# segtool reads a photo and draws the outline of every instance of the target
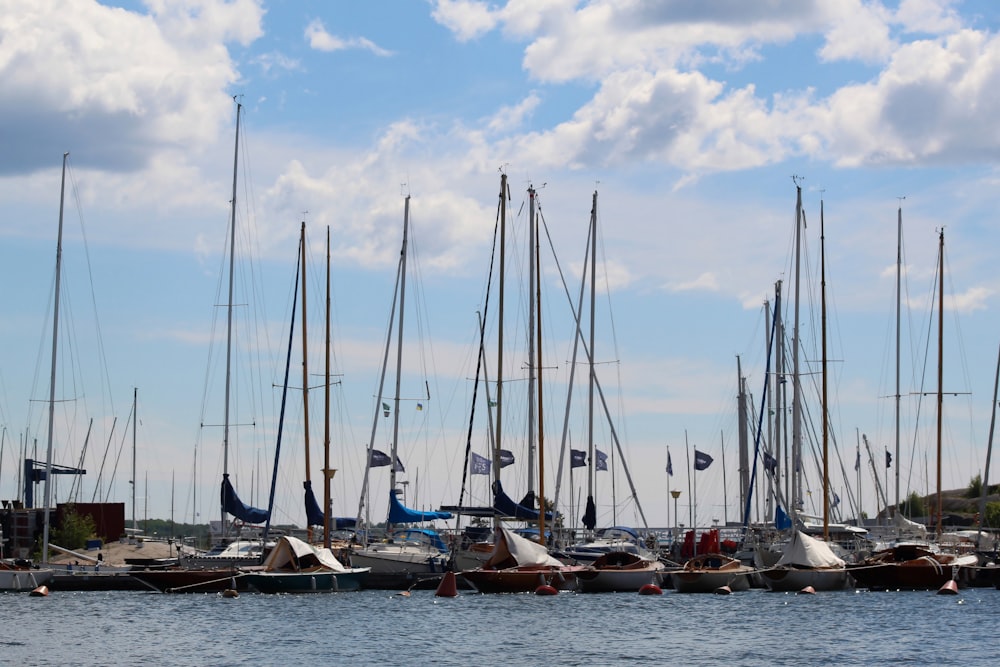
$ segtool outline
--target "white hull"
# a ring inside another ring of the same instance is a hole
[[[632,570],[600,570],[584,571],[577,573],[577,587],[580,592],[635,592],[647,584],[659,585],[666,576],[662,564],[656,563],[647,568]]]
[[[828,591],[843,590],[854,587],[853,579],[845,568],[823,568],[813,569],[778,566],[772,569],[760,571],[764,583],[769,590],[779,592],[796,592],[810,586],[816,591]]]
[[[53,571],[49,569],[29,569],[25,570],[0,570],[0,591],[30,591],[49,582],[53,575]]]
[[[352,566],[370,568],[372,574],[384,574],[404,572],[415,574],[439,574],[445,572],[448,559],[447,555],[436,551],[432,552],[424,549],[410,547],[406,545],[374,544],[366,548],[352,551],[350,558]]]
[[[671,582],[675,590],[680,593],[711,593],[723,586],[728,586],[733,592],[749,590],[750,586],[749,576],[750,568],[744,570],[732,571],[688,571],[680,570],[671,572]]]

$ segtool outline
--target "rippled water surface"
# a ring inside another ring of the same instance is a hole
[[[1000,665],[1000,651],[993,638],[1000,611],[1000,590],[968,589],[953,597],[928,592],[843,592],[806,595],[771,593],[757,589],[728,596],[679,594],[666,590],[663,595],[561,593],[557,596],[461,594],[458,598],[438,598],[433,591],[413,591],[409,597],[382,591],[296,596],[245,594],[234,600],[214,595],[167,595],[139,592],[54,592],[45,599],[10,593],[0,595],[0,665],[460,665],[464,667],[531,665],[964,665]]]

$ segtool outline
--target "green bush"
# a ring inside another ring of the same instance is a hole
[[[66,549],[80,549],[85,547],[87,540],[96,537],[96,526],[92,517],[88,515],[79,515],[71,505],[63,511],[61,525],[52,530],[50,542]]]
[[[966,497],[971,498],[979,498],[982,493],[982,482],[981,475],[977,474],[971,479],[966,492]]]

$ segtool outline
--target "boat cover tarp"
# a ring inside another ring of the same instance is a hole
[[[825,541],[814,538],[799,530],[793,532],[790,542],[785,547],[777,565],[783,565],[813,568],[841,568],[845,567],[845,561],[834,554],[830,547]]]
[[[266,522],[269,516],[269,511],[249,506],[243,503],[239,498],[229,479],[228,473],[223,475],[223,480],[221,486],[221,503],[224,511],[233,516],[247,523],[254,524],[260,524]]]
[[[597,518],[596,517],[596,505],[593,496],[588,495],[585,512],[581,521],[588,530],[593,530],[596,525]]]
[[[498,480],[493,483],[494,499],[494,508],[503,516],[517,519],[528,520],[538,520],[539,516],[539,511],[515,502],[503,490],[501,482]],[[550,522],[553,518],[552,512],[546,512],[546,520]]]
[[[395,489],[390,492],[390,507],[388,517],[388,522],[393,524],[404,523],[412,523],[437,520],[439,519],[444,520],[452,518],[452,513],[444,511],[420,511],[411,509],[404,506],[398,498],[399,490]]]
[[[926,538],[927,532],[926,527],[916,522],[911,521],[902,515],[899,511],[892,512],[892,522],[895,527],[899,528],[901,535],[913,537]]]
[[[562,566],[561,562],[551,556],[545,546],[518,535],[510,530],[505,526],[501,526],[493,552],[485,564],[485,568],[502,568],[520,566]]]
[[[330,549],[315,547],[293,536],[282,536],[263,562],[265,571],[273,571],[292,572],[317,569],[326,569],[338,572],[345,572],[349,570],[335,557]]]
[[[305,494],[304,498],[307,521],[307,525],[312,526],[316,526],[325,525],[325,519],[323,511],[320,508],[313,491],[311,481],[304,481]]]

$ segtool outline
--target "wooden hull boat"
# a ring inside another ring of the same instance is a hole
[[[962,587],[970,586],[979,559],[973,554],[960,555],[935,552],[932,548],[918,545],[899,545],[875,553],[858,563],[847,567],[859,586],[875,590],[936,590],[953,579]]]
[[[658,561],[645,559],[628,552],[610,552],[599,557],[592,565],[577,573],[577,589],[581,592],[636,592],[645,585],[650,584],[659,585],[666,574],[664,564]]]
[[[673,588],[680,593],[711,593],[726,585],[732,592],[749,590],[750,584],[749,575],[755,570],[736,559],[718,553],[699,555],[689,560],[682,569],[671,572],[670,577]]]

